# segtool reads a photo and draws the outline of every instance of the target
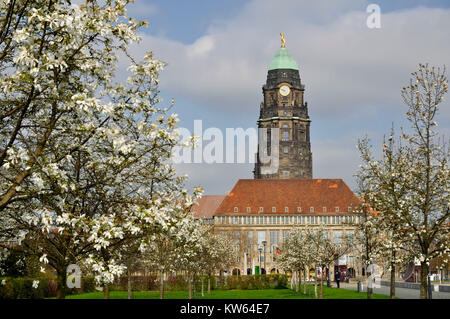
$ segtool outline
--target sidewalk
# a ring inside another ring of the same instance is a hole
[[[414,289],[402,288],[396,287],[395,292],[396,297],[403,299],[420,299],[420,289]],[[450,293],[446,292],[440,292],[432,291],[432,299],[450,299]],[[390,287],[386,286],[382,286],[379,288],[374,288],[373,291],[374,293],[381,294],[390,295]],[[340,283],[340,288],[346,289],[357,290],[357,283]],[[367,293],[367,289],[366,285],[363,285],[363,291]],[[331,286],[336,287],[336,283],[334,281]]]

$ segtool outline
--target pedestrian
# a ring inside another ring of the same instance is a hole
[[[337,288],[340,288],[340,284],[341,274],[338,269],[337,272],[335,274],[335,280],[337,284]]]

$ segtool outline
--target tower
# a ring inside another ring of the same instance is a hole
[[[271,164],[260,160],[259,148],[254,171],[254,179],[273,178],[312,178],[312,157],[310,141],[310,120],[308,114],[307,102],[304,102],[304,96],[305,86],[301,82],[298,65],[285,48],[284,34],[281,32],[281,48],[270,63],[266,83],[262,86],[263,100],[260,106],[260,114],[257,123],[259,128],[265,128],[266,132],[259,130],[259,134],[268,134],[263,138],[259,136],[259,143],[267,143],[268,153],[270,157],[271,139],[274,129],[278,129],[279,144],[278,151],[278,169],[269,173],[264,173],[264,167]]]

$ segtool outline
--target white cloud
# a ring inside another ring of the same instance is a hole
[[[393,107],[401,115],[405,110],[400,97],[400,88],[408,83],[410,72],[416,70],[418,62],[428,62],[433,65],[450,65],[450,43],[448,33],[450,29],[450,9],[432,9],[422,7],[385,13],[382,6],[381,29],[369,29],[366,25],[366,8],[368,1],[343,0],[330,2],[289,0],[290,1],[256,0],[246,5],[237,16],[226,23],[211,26],[204,35],[191,44],[186,44],[161,37],[144,34],[142,43],[133,50],[141,56],[151,49],[155,55],[168,63],[166,70],[161,74],[161,91],[168,95],[177,95],[190,102],[196,108],[193,112],[202,115],[202,110],[257,118],[259,104],[262,98],[261,87],[266,79],[268,65],[280,46],[279,32],[285,32],[288,49],[299,65],[301,78],[306,85],[306,96],[312,121],[339,119],[343,126],[352,126],[355,122],[368,123],[375,118],[392,122]],[[357,136],[347,136],[337,140],[313,140],[313,163],[315,177],[342,177],[349,185],[354,186],[352,176],[360,160],[355,145]],[[214,190],[220,189],[220,184],[227,185],[239,178],[251,178],[251,167],[231,166],[224,171],[225,164],[204,166],[194,165],[188,168],[194,184],[198,181]],[[450,105],[446,102],[440,113],[446,118],[450,116]],[[389,114],[385,120],[380,114]]]
[[[341,1],[337,4],[322,6],[308,1],[284,1],[285,5],[268,1],[254,1],[247,5],[237,17],[223,26],[210,28],[206,35],[189,45],[166,39],[144,35],[140,48],[144,51],[152,49],[155,55],[168,62],[168,66],[161,76],[161,88],[166,92],[174,92],[194,102],[199,108],[237,110],[249,114],[254,112],[261,99],[260,87],[265,81],[267,67],[279,47],[279,32],[285,31],[287,40],[287,47],[299,64],[302,81],[306,84],[306,98],[316,115],[333,117],[345,110],[349,112],[375,103],[379,109],[401,103],[399,91],[419,62],[428,62],[439,65],[450,63],[448,33],[450,26],[450,10],[421,8],[382,14],[382,29],[368,29],[365,23],[367,15],[363,1]]]

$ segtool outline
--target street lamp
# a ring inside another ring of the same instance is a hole
[[[267,243],[266,241],[262,241],[262,242],[264,249],[264,267],[265,273],[267,273],[266,268],[266,243]]]
[[[261,275],[261,257],[262,247],[260,246],[258,247],[259,255],[259,266],[260,270],[259,268],[260,271],[259,271]]]

